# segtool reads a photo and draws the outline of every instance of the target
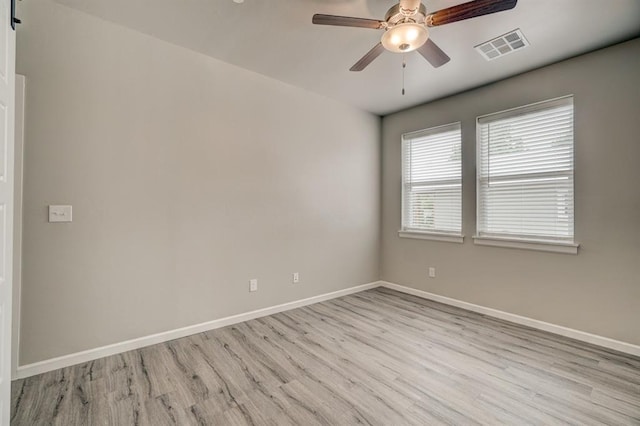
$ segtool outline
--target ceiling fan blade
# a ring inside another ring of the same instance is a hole
[[[518,0],[475,0],[455,6],[440,10],[431,14],[426,17],[426,24],[430,27],[442,25],[494,13],[511,9],[516,6]]]
[[[366,54],[355,64],[350,68],[350,71],[362,71],[374,60],[382,53],[386,50],[382,44],[383,43],[379,43],[375,46]]]
[[[426,43],[416,50],[435,68],[437,68],[445,64],[450,61],[449,56],[443,51],[429,38]]]
[[[313,24],[325,25],[342,26],[375,29],[382,29],[384,22],[378,20],[361,18],[338,16],[333,15],[315,14],[312,19]]]

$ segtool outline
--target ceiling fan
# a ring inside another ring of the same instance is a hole
[[[419,0],[401,0],[386,12],[384,20],[380,20],[320,14],[314,14],[312,24],[354,27],[384,30],[381,41],[351,67],[349,71],[362,71],[385,50],[397,53],[404,53],[416,50],[434,67],[439,67],[450,61],[450,57],[436,45],[429,37],[428,27],[433,27],[503,11],[516,7],[517,0],[474,0],[427,14],[425,5]]]

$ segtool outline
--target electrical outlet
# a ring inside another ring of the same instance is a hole
[[[292,279],[293,283],[299,283],[300,279],[299,274],[300,273],[296,272],[292,274]]]
[[[250,292],[254,292],[258,290],[258,280],[256,279],[251,279],[250,281],[250,285],[249,290]]]
[[[436,271],[435,267],[429,267],[428,272],[430,278],[435,278],[436,276]]]

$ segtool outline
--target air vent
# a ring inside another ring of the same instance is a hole
[[[517,50],[520,50],[529,45],[529,44],[520,29],[515,29],[515,30],[478,45],[474,47],[486,60],[490,61],[509,54]]]

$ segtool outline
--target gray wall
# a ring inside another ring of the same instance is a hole
[[[20,365],[378,280],[379,250],[380,119],[339,103],[77,12],[46,0],[22,2],[20,12],[24,22],[18,35],[18,72],[27,77],[24,210],[24,250]],[[47,224],[47,204],[73,204],[74,221],[70,224]],[[259,292],[248,293],[248,279],[259,278]],[[291,272],[300,272],[302,283],[291,284]]]
[[[469,302],[640,345],[640,145],[640,38],[620,45],[543,68],[465,93],[387,116],[383,120],[382,256],[381,275],[384,280]],[[474,246],[471,237],[475,231],[475,120],[477,116],[568,94],[575,94],[575,177],[576,239],[581,245],[578,256],[501,248]],[[402,133],[448,123],[462,121],[463,155],[463,231],[466,236],[464,244],[425,241],[399,238],[401,190],[400,138]],[[428,278],[428,266],[437,267],[437,278]]]

